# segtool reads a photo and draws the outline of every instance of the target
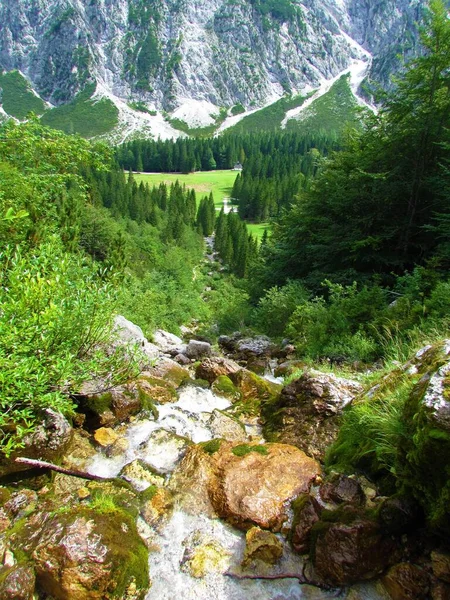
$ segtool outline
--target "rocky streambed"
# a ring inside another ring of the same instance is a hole
[[[80,411],[71,426],[61,415],[45,413],[42,428],[27,441],[22,455],[55,461],[70,469],[84,471],[91,480],[61,473],[12,472],[20,467],[12,461],[2,463],[3,483],[0,491],[0,597],[5,600],[97,600],[117,597],[124,600],[182,599],[266,600],[324,599],[338,596],[350,600],[443,600],[450,597],[450,555],[444,541],[427,530],[423,509],[413,494],[406,495],[380,487],[359,473],[323,472],[325,450],[336,439],[345,405],[377,396],[400,375],[395,373],[364,394],[359,383],[308,370],[284,387],[270,376],[274,360],[279,372],[296,366],[289,358],[290,348],[276,349],[264,338],[250,340],[238,335],[220,341],[227,356],[217,354],[206,341],[193,339],[187,344],[165,332],[157,332],[153,345],[146,341],[139,329],[122,319],[118,321],[121,343],[138,345],[144,356],[144,367],[137,381],[104,392],[101,382],[91,382],[78,392]],[[429,348],[399,370],[402,376],[414,377],[424,399],[424,412],[415,406],[421,420],[428,418],[433,432],[447,428],[445,394],[449,348]]]

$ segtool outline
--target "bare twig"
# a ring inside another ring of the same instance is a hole
[[[85,472],[68,469],[55,465],[51,463],[39,460],[22,457],[15,458],[15,463],[25,464],[33,467],[53,470],[53,471],[67,475],[89,480],[98,481],[105,481],[111,479],[95,475]]]
[[[313,586],[323,590],[332,591],[337,589],[322,583],[316,581],[308,580],[303,574],[295,573],[265,574],[267,575],[259,574],[241,574],[229,571],[225,571],[224,575],[239,580],[268,580],[291,579],[296,579],[301,584],[305,584]],[[341,589],[337,592],[340,593]]]

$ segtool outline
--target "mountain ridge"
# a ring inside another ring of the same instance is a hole
[[[140,0],[16,0],[0,0],[0,19],[4,25],[0,34],[0,68],[4,71],[20,70],[42,100],[57,106],[71,102],[88,84],[97,83],[92,100],[106,98],[114,104],[119,112],[119,129],[126,138],[140,129],[150,136],[176,137],[183,134],[170,125],[170,120],[185,122],[188,128],[221,127],[233,108],[240,105],[247,113],[271,104],[286,95],[304,95],[337,78],[358,63],[360,76],[352,87],[359,97],[370,99],[366,83],[372,81],[386,85],[392,72],[398,68],[397,49],[408,55],[416,52],[417,34],[416,23],[425,5],[424,0],[385,0],[378,2],[347,0],[294,1],[290,0],[207,0],[201,6],[193,6],[185,0],[157,0],[151,3]],[[140,113],[129,105],[138,103],[143,104],[148,113]]]

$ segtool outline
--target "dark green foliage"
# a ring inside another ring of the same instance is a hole
[[[197,230],[199,234],[205,236],[209,236],[213,233],[214,229],[216,213],[215,209],[214,200],[211,193],[210,196],[202,199],[200,203],[197,215]]]
[[[437,7],[433,17],[430,33],[423,36],[425,53],[415,60],[398,84],[397,90],[378,117],[372,118],[363,134],[349,134],[345,151],[337,154],[325,166],[311,188],[303,193],[290,212],[282,218],[273,238],[271,262],[277,265],[277,273],[308,280],[315,287],[326,277],[342,283],[350,283],[354,279],[362,280],[376,273],[381,274],[383,282],[391,283],[390,274],[403,272],[427,261],[444,250],[446,216],[448,212],[447,180],[443,165],[449,160],[448,131],[450,124],[450,101],[448,71],[448,57],[450,53],[450,25],[443,13],[446,9]],[[448,259],[443,255],[441,264],[444,269]],[[435,236],[436,226],[442,237]]]
[[[233,212],[225,215],[222,209],[217,220],[214,244],[215,249],[219,254],[225,264],[229,266],[230,270],[239,277],[245,277],[248,273],[249,267],[256,258],[257,254],[257,243],[252,236],[248,234],[245,222],[241,220],[237,214]]]
[[[5,236],[0,239],[0,384],[2,391],[0,405],[0,450],[8,454],[20,445],[24,434],[34,429],[40,418],[41,411],[48,407],[70,415],[74,407],[68,392],[96,374],[115,373],[114,378],[128,377],[134,370],[125,368],[119,352],[108,355],[105,351],[111,332],[111,321],[115,299],[114,280],[106,270],[99,269],[87,256],[77,251],[82,212],[87,200],[79,168],[89,164],[97,168],[108,155],[104,147],[93,147],[79,138],[69,139],[58,132],[47,129],[32,121],[19,127],[9,122],[1,131],[0,152],[1,170],[4,176],[0,181],[0,226]]]

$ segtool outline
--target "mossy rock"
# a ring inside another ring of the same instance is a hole
[[[174,384],[162,378],[149,376],[150,375],[142,377],[137,384],[143,403],[143,409],[149,410],[154,412],[155,408],[153,402],[163,404],[176,402],[178,398],[176,388]]]
[[[219,450],[221,445],[224,439],[218,438],[203,442],[202,442],[198,444],[202,449],[205,452],[210,455],[214,454]]]
[[[252,452],[257,453],[263,455],[267,455],[268,451],[267,447],[263,445],[259,445],[239,444],[241,445],[234,446],[231,451],[235,456],[242,457],[247,455]]]
[[[225,397],[234,403],[242,399],[242,394],[234,384],[228,376],[222,375],[217,378],[213,383],[211,387],[212,392],[220,396]]]
[[[19,522],[9,536],[11,546],[15,555],[24,554],[35,568],[37,581],[40,590],[56,600],[65,600],[75,597],[79,600],[94,600],[98,598],[123,600],[130,591],[136,600],[143,600],[150,584],[148,569],[148,551],[137,531],[135,517],[114,502],[99,504],[62,507],[54,512],[41,512]]]

